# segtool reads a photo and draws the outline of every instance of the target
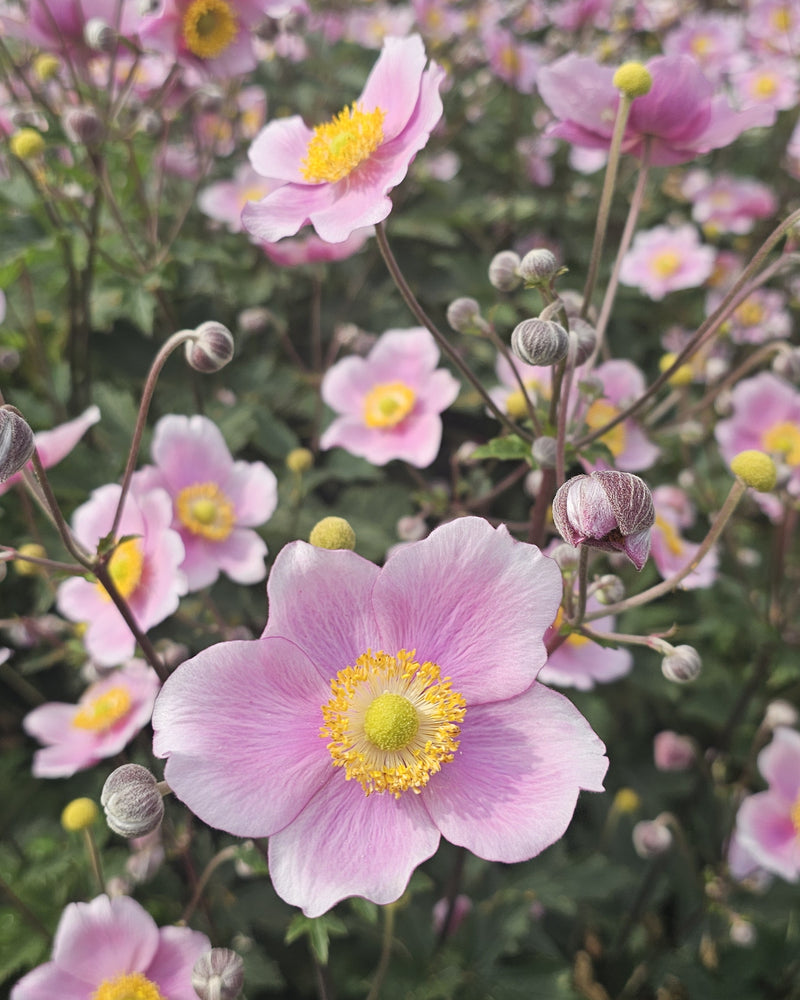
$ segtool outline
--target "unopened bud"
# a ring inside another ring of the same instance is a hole
[[[294,448],[286,455],[285,463],[288,470],[296,475],[301,475],[311,469],[314,463],[314,457],[312,452],[306,448]]]
[[[100,117],[93,108],[80,108],[76,107],[68,109],[63,117],[62,122],[65,133],[71,142],[89,147],[94,147],[102,140],[104,132],[104,126]]]
[[[565,358],[569,346],[569,337],[566,330],[558,323],[537,318],[531,318],[519,323],[512,333],[510,346],[514,355],[525,363],[536,366],[554,365]]]
[[[574,572],[578,569],[580,557],[578,551],[569,544],[563,543],[556,546],[553,550],[548,553],[564,573]]]
[[[200,1000],[236,1000],[242,989],[244,978],[243,960],[236,952],[225,948],[213,948],[197,960],[192,970],[192,986]]]
[[[61,816],[61,825],[67,832],[78,832],[92,826],[97,820],[99,813],[96,803],[90,798],[83,797],[72,800],[63,810]]]
[[[688,737],[669,730],[664,730],[655,735],[653,747],[654,762],[657,769],[661,771],[671,771],[678,772],[687,770],[692,766],[696,758],[696,750],[694,742]]]
[[[126,764],[113,771],[104,784],[101,795],[101,803],[104,809],[107,823],[112,831],[128,839],[143,836],[158,828],[162,821],[164,813],[163,797],[157,786],[157,779],[145,767],[135,764]]]
[[[507,292],[512,291],[521,285],[521,279],[518,269],[521,262],[518,254],[513,251],[507,250],[496,254],[490,263],[488,274],[490,282],[499,291]]]
[[[187,341],[185,348],[186,357],[190,366],[201,373],[212,373],[219,370],[229,363],[234,353],[234,342],[230,331],[221,323],[214,321],[207,321],[196,328],[194,339]]]
[[[570,319],[570,338],[576,366],[583,364],[594,351],[597,341],[595,328],[587,321],[579,317]]]
[[[667,852],[671,847],[673,840],[672,832],[665,823],[658,820],[642,821],[636,823],[632,831],[632,837],[634,849],[641,858],[648,859],[660,856]]]
[[[21,128],[12,135],[9,141],[9,147],[13,155],[22,160],[34,159],[42,154],[45,148],[45,140],[38,130],[31,128]]]
[[[447,308],[446,315],[448,324],[454,331],[465,334],[482,334],[488,329],[488,325],[481,315],[480,305],[475,299],[467,297],[459,297],[451,302]]]
[[[555,468],[556,464],[557,448],[557,442],[555,438],[547,436],[541,436],[533,442],[531,450],[532,457],[539,467],[546,468]]]
[[[309,536],[309,543],[316,547],[335,550],[343,549],[354,550],[356,543],[356,536],[352,527],[345,518],[334,516],[328,516],[319,521],[312,530]]]
[[[446,938],[456,933],[459,927],[472,910],[473,906],[470,897],[464,894],[458,894],[452,902],[445,898],[439,900],[434,905],[432,914],[434,932],[438,935],[444,934]]]
[[[702,660],[694,647],[687,645],[679,645],[663,658],[661,666],[662,672],[665,678],[676,683],[688,683],[696,680],[702,670]]]
[[[250,307],[241,311],[237,318],[238,328],[244,334],[248,335],[261,333],[269,328],[272,318],[271,312],[266,307]]]
[[[625,595],[625,588],[623,582],[618,576],[611,574],[606,574],[601,577],[593,584],[591,592],[601,605],[606,605],[615,604],[623,599]]]
[[[757,933],[753,924],[746,920],[737,916],[731,922],[729,933],[731,942],[740,947],[751,947],[756,943],[757,937]]]
[[[419,515],[403,516],[397,521],[396,530],[399,540],[406,542],[413,542],[418,541],[427,536],[428,532],[428,528],[424,518]]]
[[[549,285],[560,272],[560,267],[556,258],[550,250],[543,248],[530,250],[519,263],[518,273],[528,286]]]
[[[139,130],[151,138],[156,138],[160,136],[164,129],[164,119],[158,112],[152,109],[145,108],[139,116],[137,123]]]
[[[113,51],[117,43],[117,34],[111,25],[100,17],[91,18],[85,23],[83,34],[86,45],[91,49],[98,52],[109,53]]]
[[[775,463],[771,457],[764,452],[752,449],[740,452],[731,460],[730,467],[732,472],[744,483],[758,492],[768,492],[774,489],[777,481],[777,471]]]
[[[778,726],[793,727],[797,724],[798,718],[798,712],[794,705],[787,701],[782,699],[776,699],[768,703],[762,724],[767,730],[773,730]]]
[[[35,450],[35,441],[33,432],[28,424],[19,412],[14,407],[4,406],[0,408],[0,483],[4,481],[23,468]]]

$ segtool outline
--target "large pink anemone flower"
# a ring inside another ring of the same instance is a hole
[[[386,218],[393,207],[387,193],[403,180],[416,153],[424,147],[443,110],[439,90],[445,72],[433,62],[426,68],[426,56],[421,38],[415,35],[405,38],[388,37],[360,97],[329,121],[310,130],[298,115],[270,121],[252,143],[248,156],[257,173],[283,183],[259,201],[246,204],[242,217],[244,227],[258,239],[269,243],[296,234],[301,227],[310,222],[321,239],[333,243],[343,242],[356,229],[376,224]]]
[[[267,545],[253,528],[267,521],[277,506],[277,483],[274,473],[262,462],[234,461],[220,430],[211,420],[203,416],[166,415],[155,426],[151,452],[155,465],[138,471],[137,482],[141,490],[163,489],[170,495],[173,505],[172,528],[180,534],[186,552],[180,568],[186,576],[188,589],[194,591],[213,584],[221,570],[238,583],[251,584],[263,579],[266,574]]]
[[[63,911],[55,936],[51,961],[37,967],[21,979],[11,990],[11,1000],[86,1000],[91,997],[109,996],[120,997],[167,997],[171,1000],[198,1000],[191,982],[192,968],[197,960],[211,948],[208,938],[200,932],[184,927],[171,926],[160,928],[140,904],[125,895],[112,898],[102,894],[89,902],[70,903]]]
[[[503,526],[496,529],[480,518],[466,517],[437,528],[426,539],[397,550],[381,569],[349,550],[321,550],[298,540],[278,554],[268,582],[269,619],[261,640],[219,643],[179,666],[163,687],[154,711],[154,754],[167,758],[165,778],[177,796],[206,823],[239,836],[269,836],[269,872],[278,895],[316,917],[347,896],[360,895],[383,905],[401,896],[415,867],[435,853],[441,836],[489,861],[518,862],[532,858],[563,835],[572,817],[579,789],[600,791],[607,765],[603,744],[568,700],[534,680],[546,657],[543,638],[559,607],[563,587],[557,566],[532,545],[514,541]]]
[[[139,659],[132,661],[90,685],[76,704],[53,702],[38,706],[25,717],[23,724],[27,733],[46,745],[34,755],[33,774],[37,777],[52,778],[67,777],[121,751],[149,721],[160,683],[156,672]]]
[[[402,459],[419,468],[430,466],[439,451],[442,433],[441,412],[454,402],[459,392],[459,383],[451,373],[437,367],[439,351],[431,334],[423,327],[386,331],[373,346],[367,357],[347,357],[331,367],[322,380],[321,397],[338,415],[320,438],[320,448],[327,449],[338,446],[377,465],[382,465],[393,459]]]

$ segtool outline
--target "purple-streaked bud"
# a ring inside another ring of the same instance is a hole
[[[673,771],[678,772],[687,770],[694,764],[697,754],[695,745],[692,739],[688,737],[669,730],[664,730],[655,735],[653,748],[655,767],[661,771]]]
[[[689,645],[679,645],[673,649],[671,653],[667,654],[662,661],[662,672],[665,678],[676,683],[688,683],[696,680],[702,670],[702,661],[696,649]]]
[[[4,406],[0,408],[0,483],[4,481],[23,468],[32,455],[35,448],[35,441],[33,432],[28,424],[19,412],[14,407]]]
[[[575,365],[579,366],[588,359],[595,349],[597,340],[595,328],[585,320],[579,317],[570,319],[570,339],[575,356]]]
[[[243,960],[236,952],[225,948],[213,948],[208,952],[201,956],[194,965],[191,978],[192,986],[200,1000],[233,1000],[240,995],[244,980]]]
[[[113,771],[104,784],[101,796],[101,803],[104,809],[107,823],[111,830],[119,835],[129,839],[143,836],[158,828],[162,821],[164,813],[163,801],[155,776],[144,767],[136,764],[125,764]]]
[[[557,442],[555,438],[548,436],[540,436],[533,442],[531,450],[532,457],[539,467],[546,468],[554,468],[556,465],[557,451]]]
[[[673,841],[673,836],[668,826],[663,821],[655,820],[637,822],[632,831],[632,837],[634,848],[641,858],[648,859],[662,855],[670,849]]]
[[[538,366],[554,365],[566,356],[569,345],[569,335],[561,325],[552,321],[532,318],[523,321],[515,328],[511,336],[510,347],[515,356],[527,364]]]
[[[85,145],[90,148],[99,144],[103,137],[104,131],[104,125],[101,118],[93,108],[87,107],[74,107],[67,110],[63,116],[62,123],[65,133],[72,143]]]
[[[456,332],[467,334],[478,334],[486,332],[489,328],[481,313],[480,305],[475,299],[467,297],[459,297],[451,302],[447,307],[446,314],[448,325]]]
[[[563,539],[573,546],[584,544],[604,551],[624,553],[640,571],[649,556],[651,529],[655,521],[655,512],[650,489],[642,479],[630,473],[613,470],[605,470],[573,477],[560,487],[553,500],[553,521]]]
[[[543,248],[537,248],[528,252],[519,263],[518,272],[527,285],[549,284],[559,274],[560,266],[555,256],[550,250]]]
[[[111,53],[117,45],[117,34],[112,26],[101,18],[95,17],[86,21],[83,32],[85,44],[96,52]]]
[[[194,339],[187,341],[185,349],[187,361],[192,368],[203,373],[212,373],[221,369],[232,359],[234,352],[234,342],[231,332],[222,324],[215,321],[207,321],[196,328]]]
[[[513,251],[507,250],[496,254],[490,263],[488,272],[490,282],[497,290],[505,292],[513,291],[522,283],[518,270],[521,261],[519,255]]]

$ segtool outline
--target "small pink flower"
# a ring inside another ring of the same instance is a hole
[[[603,395],[590,404],[583,415],[583,420],[589,430],[595,430],[605,425],[644,392],[646,384],[641,370],[632,362],[625,359],[612,359],[598,366],[592,373],[603,385]],[[642,471],[652,466],[659,454],[659,448],[650,442],[645,433],[634,418],[627,418],[600,437],[599,441],[607,447],[611,453],[614,467],[627,472]],[[608,468],[608,463],[601,459],[592,463],[584,462],[586,470]],[[576,377],[580,379],[580,369]]]
[[[562,585],[560,570],[534,546],[512,540],[504,526],[496,529],[480,518],[465,517],[436,528],[427,538],[397,550],[381,569],[351,551],[319,549],[300,541],[288,544],[277,557],[268,582],[269,620],[261,640],[220,643],[179,666],[163,687],[154,712],[154,754],[167,758],[165,776],[176,795],[205,822],[239,836],[269,836],[269,872],[278,895],[316,917],[346,896],[360,895],[379,903],[394,901],[403,893],[413,870],[436,851],[442,836],[486,859],[509,863],[529,859],[562,836],[572,817],[579,789],[600,790],[607,764],[601,743],[567,699],[534,681],[546,655],[542,639],[561,601]]]
[[[296,234],[301,227],[310,222],[322,240],[333,243],[344,241],[354,230],[378,223],[389,215],[392,205],[387,193],[403,180],[416,153],[425,146],[443,111],[439,90],[445,72],[433,62],[425,69],[426,57],[421,37],[414,35],[407,38],[388,38],[359,99],[325,124],[311,131],[297,115],[271,121],[250,146],[250,162],[260,174],[284,183],[260,201],[248,204],[242,217],[245,228],[260,241],[272,242]]]
[[[656,517],[651,536],[651,552],[654,563],[660,575],[665,579],[684,568],[694,557],[700,546],[683,538],[682,529],[692,526],[695,519],[695,512],[684,491],[672,486],[661,486],[652,491]],[[717,551],[712,548],[692,572],[680,584],[682,589],[702,588],[711,586],[716,578],[718,559]]]
[[[800,15],[794,0],[754,0],[748,6],[748,15],[746,23],[746,31],[763,46],[774,51],[795,57],[800,46]]]
[[[539,47],[521,41],[510,31],[495,26],[491,28],[487,27],[484,32],[484,40],[490,68],[497,77],[521,93],[530,94],[535,88],[536,76],[541,60]]]
[[[759,63],[754,66],[731,73],[731,83],[740,107],[745,108],[764,105],[779,111],[792,109],[796,105],[800,88],[799,76],[795,58],[780,56]]]
[[[132,536],[118,545],[108,563],[108,569],[120,593],[126,600],[139,627],[145,631],[177,610],[180,596],[186,593],[186,577],[179,569],[184,557],[184,546],[179,534],[171,530],[172,504],[169,495],[161,489],[139,493],[134,482],[126,500],[119,526],[118,539]],[[84,642],[90,657],[101,666],[113,666],[133,656],[135,649],[135,639],[118,609],[102,586],[81,577],[72,577],[58,586],[57,609],[69,620],[86,624]],[[89,500],[74,512],[73,529],[78,540],[92,552],[111,529],[121,489],[118,484],[109,484],[94,491]]]
[[[633,667],[633,659],[629,650],[623,647],[613,648],[599,646],[588,638],[577,633],[572,633],[550,655],[547,662],[538,675],[538,682],[557,687],[573,687],[578,690],[590,690],[598,683],[608,683],[627,675]],[[609,615],[595,620],[591,626],[599,632],[614,631],[615,618]],[[556,634],[561,624],[562,613],[561,608],[553,625],[545,635],[545,643],[549,642]],[[594,612],[603,608],[598,600],[590,596],[587,602],[587,611]]]
[[[758,755],[758,767],[769,786],[768,790],[751,795],[743,801],[737,814],[735,836],[740,848],[761,868],[788,881],[795,882],[800,878],[800,733],[791,728],[777,727],[771,742]]]
[[[71,452],[89,428],[100,420],[100,412],[97,406],[91,406],[78,417],[61,425],[46,431],[41,431],[35,434],[35,443],[42,465],[47,469],[57,464]],[[13,484],[21,479],[21,473],[16,473],[0,484],[0,496],[8,490]],[[28,469],[32,471],[32,464],[28,463]]]
[[[45,51],[70,55],[72,65],[84,70],[86,62],[98,54],[87,46],[84,35],[87,22],[95,18],[106,23],[120,34],[132,40],[136,38],[136,30],[140,22],[137,0],[126,0],[110,5],[108,0],[28,0],[21,18],[15,8],[14,16],[6,15],[5,10],[13,7],[3,3],[3,12],[0,16],[0,26],[9,36],[23,38],[36,47]]]
[[[260,244],[263,251],[274,264],[284,267],[292,267],[316,263],[337,261],[347,259],[359,251],[374,233],[372,226],[354,230],[347,239],[339,243],[328,243],[312,233],[303,236],[281,240],[275,243],[264,243]]]
[[[787,299],[785,293],[775,289],[757,288],[738,304],[726,321],[724,329],[734,344],[756,344],[765,343],[770,340],[789,338],[792,332],[793,319],[787,308]],[[708,315],[715,310],[724,297],[723,289],[709,292],[706,308]]]
[[[745,234],[751,231],[756,221],[773,216],[777,209],[777,198],[771,188],[752,178],[737,177],[722,173],[711,174],[704,170],[693,170],[686,174],[681,189],[682,193],[693,202],[692,217],[702,227],[707,227],[713,232],[728,232],[738,234]]]
[[[42,1000],[46,997],[57,997],[61,1000],[83,1000],[95,996],[160,996],[175,1000],[198,1000],[190,979],[194,963],[212,947],[206,935],[186,927],[168,926],[160,929],[141,904],[126,896],[111,898],[101,895],[87,903],[71,903],[63,910],[54,939],[52,959],[24,976],[11,990],[11,1000]]]
[[[242,230],[241,213],[248,201],[260,199],[279,186],[279,182],[262,177],[248,164],[241,164],[235,169],[233,180],[216,182],[201,190],[197,199],[198,206],[203,213],[212,219],[225,225],[230,232],[237,233]]]
[[[688,55],[695,59],[706,77],[713,82],[719,82],[733,61],[740,56],[742,45],[743,25],[740,17],[713,13],[688,14],[679,24],[665,35],[663,42],[664,53],[671,56]]]
[[[661,771],[686,771],[693,765],[697,757],[697,752],[695,744],[689,737],[681,735],[671,730],[664,730],[655,735],[653,747],[655,767]]]
[[[151,451],[155,465],[141,470],[136,475],[140,490],[164,490],[171,498],[173,507],[172,528],[179,533],[186,551],[180,570],[186,575],[188,588],[191,592],[211,585],[222,571],[238,583],[251,584],[265,578],[267,546],[253,528],[266,522],[277,506],[277,481],[270,469],[262,462],[234,461],[220,431],[212,421],[203,416],[167,415],[155,427]]]
[[[24,730],[46,746],[34,754],[33,776],[44,778],[67,777],[121,751],[134,736],[149,722],[160,683],[156,672],[141,660],[132,660],[91,685],[75,705],[56,702],[41,705],[28,714],[23,721]]]
[[[712,273],[715,259],[715,251],[712,247],[701,244],[695,226],[687,224],[675,227],[662,225],[636,235],[632,246],[624,256],[620,271],[620,283],[637,287],[652,300],[660,300],[667,294],[676,290],[701,286]]]
[[[321,390],[323,400],[339,415],[321,436],[320,448],[341,447],[377,465],[382,465],[393,459],[402,459],[420,468],[429,466],[438,454],[442,432],[441,412],[453,403],[459,393],[459,383],[448,371],[437,368],[439,351],[430,333],[422,327],[403,330],[389,330],[381,336],[365,358],[352,356],[339,361],[324,375]]]

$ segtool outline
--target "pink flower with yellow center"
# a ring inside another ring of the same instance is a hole
[[[248,156],[258,174],[281,181],[281,186],[259,201],[247,204],[242,217],[244,227],[258,239],[269,243],[294,234],[310,222],[321,239],[333,243],[343,242],[354,230],[375,224],[386,218],[393,207],[387,193],[403,180],[416,153],[424,147],[443,110],[439,90],[445,72],[433,62],[426,68],[426,55],[421,37],[388,38],[359,98],[328,121],[310,130],[298,115],[271,121],[254,140]]]
[[[234,461],[219,429],[211,420],[203,416],[167,415],[155,427],[151,451],[155,465],[138,471],[136,479],[141,489],[167,491],[173,502],[172,527],[183,541],[185,555],[181,565],[189,590],[194,591],[213,584],[221,571],[238,583],[251,584],[265,578],[267,547],[254,528],[268,521],[277,504],[277,481],[271,470],[262,462]]]
[[[125,503],[117,536],[118,543],[109,560],[107,568],[120,594],[125,598],[139,627],[145,632],[177,610],[180,596],[186,593],[186,577],[179,568],[184,558],[184,547],[179,534],[171,529],[172,503],[167,493],[161,489],[140,490],[135,478]],[[80,577],[73,577],[62,583],[58,589],[57,606],[60,613],[72,621],[86,624],[83,640],[90,657],[100,666],[114,666],[134,655],[136,640],[107,592],[99,583]],[[79,541],[92,552],[111,530],[121,489],[119,485],[109,484],[94,491],[88,501],[76,510],[73,519],[73,530]]]
[[[11,990],[11,1000],[42,1000],[46,997],[64,1000],[198,1000],[192,985],[192,969],[197,960],[212,948],[205,934],[184,927],[171,926],[160,928],[140,904],[125,895],[112,898],[102,895],[86,903],[71,903],[63,910],[54,939],[52,959],[24,976]]]
[[[607,764],[601,742],[567,699],[534,681],[546,658],[542,637],[554,618],[562,595],[561,573],[535,546],[514,541],[503,526],[495,530],[485,520],[467,516],[435,529],[427,538],[397,550],[381,569],[349,550],[326,550],[296,541],[279,552],[268,582],[269,619],[261,640],[220,643],[179,666],[163,687],[154,712],[154,754],[167,758],[165,776],[176,795],[206,823],[239,836],[269,836],[269,872],[278,895],[313,918],[347,896],[359,895],[383,904],[400,898],[415,867],[435,853],[442,836],[486,859],[514,863],[534,856],[565,833],[580,789],[600,791]]]
[[[678,487],[665,485],[652,490],[656,516],[651,535],[651,554],[659,574],[665,579],[683,569],[693,558],[700,545],[683,538],[683,530],[692,526],[696,516],[694,508],[684,491]],[[717,575],[718,554],[713,547],[697,566],[680,584],[681,589],[693,589],[711,586]]]
[[[652,300],[660,300],[667,294],[676,290],[701,286],[712,273],[716,254],[712,247],[701,244],[695,227],[687,224],[675,227],[661,226],[637,234],[631,247],[623,258],[620,271],[620,281],[624,284],[637,287]]]
[[[47,703],[36,708],[25,717],[23,725],[27,733],[45,745],[34,754],[33,775],[44,778],[67,777],[121,751],[134,736],[149,722],[160,683],[155,671],[142,661],[132,659],[127,664],[94,683],[85,691],[77,704]]]
[[[393,459],[402,459],[422,469],[431,464],[438,454],[442,432],[441,412],[454,402],[459,392],[459,383],[448,371],[436,368],[439,358],[439,351],[430,333],[422,327],[405,330],[389,330],[382,335],[365,358],[349,356],[332,366],[323,378],[321,390],[323,400],[339,414],[320,439],[321,448],[341,447],[377,465],[382,465]]]
[[[552,652],[537,679],[542,683],[556,687],[573,687],[578,690],[590,690],[598,683],[608,683],[627,675],[633,667],[633,659],[629,650],[623,647],[616,648],[602,647],[583,635],[572,633]],[[614,630],[615,620],[611,615],[594,620],[591,627],[598,632],[609,632]],[[546,643],[557,634],[563,623],[563,611],[560,607],[557,616],[545,638]],[[587,602],[587,611],[592,612],[599,610],[602,606],[596,598],[590,596]]]
[[[589,404],[583,417],[587,430],[594,431],[604,426],[644,392],[646,385],[642,372],[631,362],[625,359],[613,359],[598,366],[593,373],[603,386],[603,396]],[[659,448],[651,442],[634,418],[629,418],[617,424],[604,434],[598,440],[608,448],[612,457],[611,467],[627,472],[642,471],[652,466],[659,454]],[[609,462],[598,460],[593,463],[583,462],[587,469],[598,469],[609,468]]]

